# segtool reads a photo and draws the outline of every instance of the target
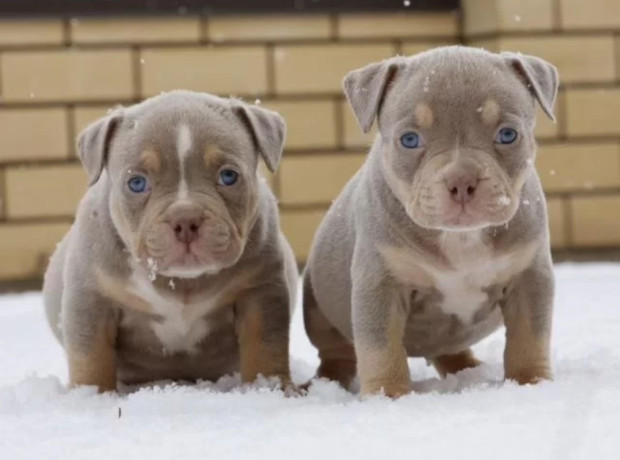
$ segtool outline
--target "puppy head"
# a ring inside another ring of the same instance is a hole
[[[536,99],[548,116],[553,119],[553,107],[558,85],[558,75],[555,67],[539,58],[509,53],[494,54],[478,49],[462,47],[444,47],[406,58],[396,57],[349,73],[344,80],[345,93],[363,130],[368,131],[376,117],[378,123],[383,169],[387,181],[413,221],[424,228],[461,231],[508,223],[519,207],[521,190],[529,174],[534,174],[535,143],[534,135]]]
[[[242,253],[258,208],[258,156],[262,157],[271,171],[276,169],[281,156],[285,132],[284,122],[277,113],[231,99],[223,99],[204,94],[178,91],[155,97],[131,107],[117,110],[86,128],[78,138],[79,155],[94,185],[104,173],[109,181],[109,204],[111,216],[120,237],[133,257],[150,270],[167,276],[194,277],[219,271],[236,263]]]

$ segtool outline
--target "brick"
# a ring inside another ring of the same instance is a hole
[[[615,43],[616,55],[616,74],[620,79],[620,35],[618,35],[617,34]]]
[[[210,92],[225,96],[242,94],[249,95],[264,94],[267,90],[266,50],[262,47],[255,46],[249,47],[214,48],[200,47],[165,49],[153,49],[143,50],[141,54],[142,70],[142,88],[143,96],[157,95],[161,92],[181,88],[190,90]]]
[[[39,109],[8,109],[0,110],[0,162],[68,158],[68,143],[67,118],[66,111],[61,108],[43,108]]]
[[[78,203],[85,191],[87,186],[86,174],[79,164],[68,164],[64,165],[33,167],[23,167],[7,168],[5,173],[6,195],[6,215],[9,219],[43,217],[70,216],[74,214]]]
[[[464,17],[463,26],[465,35],[471,35],[492,33],[500,31],[526,31],[551,30],[553,26],[553,0],[462,0],[462,9]]]
[[[455,45],[458,43],[456,41],[444,40],[446,41],[422,42],[405,42],[401,44],[401,55],[408,56],[420,53],[437,47]]]
[[[620,244],[620,196],[610,196],[579,196],[571,198],[571,220],[573,241],[572,242],[574,246],[584,246],[595,247],[616,246]]]
[[[276,91],[283,94],[300,93],[323,93],[327,92],[342,93],[341,85],[342,79],[349,71],[359,68],[372,62],[379,61],[394,55],[396,49],[390,44],[326,44],[324,45],[303,45],[277,46],[275,50],[275,69]]]
[[[5,185],[5,172],[3,168],[0,168],[0,219],[3,219],[5,216],[5,208],[6,204],[5,191],[6,190]]]
[[[589,0],[585,2],[581,0],[560,0],[561,23],[563,28],[568,29],[618,29],[620,22],[620,3],[616,0]]]
[[[341,14],[338,19],[338,37],[343,38],[401,38],[406,37],[443,36],[456,37],[458,33],[458,16],[452,12],[430,13],[406,13],[400,12],[384,14],[374,13]]]
[[[560,198],[547,198],[547,202],[549,222],[551,245],[554,249],[562,248],[567,246],[567,240],[565,206],[564,200]]]
[[[215,42],[263,40],[325,39],[330,37],[330,24],[329,17],[325,15],[300,16],[296,15],[279,15],[277,16],[261,16],[259,21],[255,16],[227,16],[209,18],[207,26],[208,39]]]
[[[620,88],[603,88],[599,89],[575,89],[566,91],[566,117],[567,135],[576,136],[616,135],[620,134]]]
[[[537,165],[545,191],[552,191],[586,190],[618,186],[620,185],[620,144],[613,143],[573,144],[545,145],[540,147],[537,161]]]
[[[347,147],[362,147],[367,148],[372,144],[377,132],[376,124],[373,124],[370,133],[364,133],[359,125],[351,108],[347,101],[341,101],[342,107],[341,111],[343,115],[344,145]]]
[[[367,155],[357,154],[311,155],[290,156],[283,161],[280,170],[280,203],[285,204],[327,204],[336,198],[350,178],[359,170]]]
[[[499,44],[501,50],[520,52],[524,54],[531,54],[547,60],[558,67],[560,79],[563,84],[577,82],[607,82],[614,81],[616,76],[614,62],[614,43],[612,35],[590,36],[566,36],[558,35],[545,37],[516,37],[500,39]]]
[[[71,42],[79,44],[106,43],[124,43],[199,42],[201,33],[200,19],[196,17],[170,18],[156,18],[144,17],[139,19],[127,18],[101,19],[74,19],[70,21]]]
[[[5,19],[0,22],[0,45],[5,46],[46,45],[57,45],[62,43],[64,39],[62,20],[25,20]]]
[[[280,222],[282,230],[292,247],[298,261],[303,262],[307,260],[315,233],[325,214],[328,209],[318,209],[309,211],[285,210],[281,212],[280,218]]]
[[[108,99],[128,99],[134,97],[131,54],[130,50],[76,50],[68,49],[59,51],[15,52],[4,53],[1,57],[2,66],[1,70],[3,97],[6,102],[38,102],[73,101]]]
[[[329,100],[301,101],[280,101],[264,102],[265,107],[279,112],[284,118],[287,125],[286,148],[290,149],[335,148],[337,143],[335,102]]]
[[[0,266],[0,279],[5,280],[34,279],[41,278],[46,267],[50,256],[58,243],[69,228],[71,224],[64,222],[52,223],[12,224],[0,224],[0,252],[2,256],[2,262]]]

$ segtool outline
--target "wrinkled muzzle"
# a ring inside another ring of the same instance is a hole
[[[150,273],[183,278],[190,278],[209,273],[215,273],[235,263],[241,255],[243,244],[236,228],[229,217],[219,210],[210,209],[198,203],[190,202],[176,202],[151,218],[145,218],[140,234],[140,242],[138,254],[139,259],[145,261]]]
[[[409,203],[406,204],[407,213],[419,226],[432,229],[463,231],[483,228],[488,226],[504,224],[512,218],[518,208],[521,185],[513,183],[505,172],[491,159],[457,159],[446,163],[439,155],[422,167],[415,175]]]

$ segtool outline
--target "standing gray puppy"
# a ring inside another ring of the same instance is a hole
[[[469,347],[505,324],[506,336],[504,363],[506,377],[523,384],[551,378],[549,350],[554,286],[545,199],[535,168],[535,98],[551,119],[559,79],[555,67],[538,58],[510,53],[494,54],[478,49],[447,46],[406,58],[396,57],[349,73],[344,80],[344,91],[362,129],[367,133],[376,118],[379,131],[366,162],[333,204],[316,235],[304,278],[304,314],[307,333],[319,352],[321,363],[317,374],[347,386],[358,371],[362,395],[381,392],[396,398],[411,391],[407,356],[423,357],[431,361],[442,376],[479,364]]]
[[[49,322],[66,351],[71,385],[96,385],[101,391],[114,390],[119,382],[132,384],[162,379],[214,379],[239,369],[244,382],[252,381],[260,374],[279,377],[285,385],[289,383],[288,339],[290,315],[295,296],[297,271],[292,251],[279,229],[276,200],[256,171],[260,156],[274,172],[281,157],[286,126],[279,114],[240,101],[177,90],[113,112],[86,128],[78,140],[79,154],[92,183],[80,204],[75,222],[53,256],[45,278],[44,297]]]

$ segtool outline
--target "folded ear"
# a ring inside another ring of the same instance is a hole
[[[78,137],[77,144],[78,154],[82,163],[90,178],[89,185],[95,184],[98,180],[107,161],[111,142],[115,132],[122,118],[122,109],[118,109],[108,115],[92,123],[82,131]]]
[[[233,101],[233,111],[242,121],[247,126],[256,149],[262,157],[271,173],[276,171],[281,158],[283,149],[286,130],[286,125],[283,118],[276,112],[253,105],[249,105],[239,101]]]
[[[559,80],[558,72],[556,67],[544,60],[534,56],[524,55],[508,52],[502,52],[501,55],[516,72],[525,79],[527,86],[531,93],[535,96],[542,108],[549,118],[555,121],[553,110],[554,103],[557,95]]]
[[[349,72],[345,77],[343,81],[343,88],[346,96],[353,110],[359,124],[364,132],[368,132],[371,128],[372,124],[380,109],[387,87],[396,74],[402,60],[402,58],[389,58],[382,62],[370,64],[362,68]]]

